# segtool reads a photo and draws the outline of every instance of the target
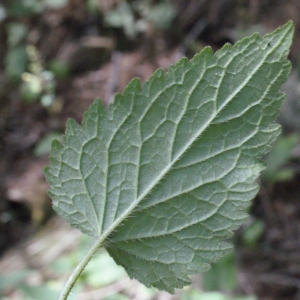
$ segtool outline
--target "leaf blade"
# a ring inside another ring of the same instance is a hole
[[[118,95],[106,113],[100,101],[96,101],[86,113],[81,127],[74,121],[68,121],[63,147],[57,143],[53,145],[51,164],[45,173],[51,188],[51,194],[55,209],[75,227],[92,236],[99,238],[107,236],[106,248],[117,263],[125,267],[130,277],[137,278],[147,286],[153,286],[171,292],[191,282],[189,276],[208,269],[210,263],[226,253],[231,248],[224,240],[242,223],[246,216],[244,212],[250,201],[256,194],[258,188],[254,181],[265,166],[257,160],[267,152],[280,130],[279,126],[272,124],[285,97],[278,91],[290,72],[290,65],[286,58],[291,41],[293,26],[291,22],[263,38],[253,35],[232,46],[226,45],[214,55],[208,47],[191,60],[182,59],[165,74],[162,70],[156,71],[142,89],[138,80],[133,80],[125,90],[123,95]]]

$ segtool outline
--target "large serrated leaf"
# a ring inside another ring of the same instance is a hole
[[[102,242],[115,261],[124,267],[131,278],[136,278],[147,286],[152,286],[173,293],[175,288],[180,288],[190,283],[189,276],[208,269],[210,263],[227,253],[231,246],[224,241],[246,218],[245,210],[257,192],[258,186],[254,182],[265,165],[259,159],[267,152],[280,131],[280,126],[273,124],[285,96],[279,92],[290,71],[290,64],[286,59],[292,38],[293,26],[291,22],[262,39],[257,33],[233,45],[226,45],[214,55],[208,47],[189,61],[184,57],[166,73],[159,69],[141,88],[140,81],[135,78],[126,88],[123,95],[116,95],[114,103],[106,111],[101,101],[96,100],[85,115],[81,127],[73,119],[68,122],[63,144],[54,142],[51,153],[51,163],[45,173],[51,188],[49,193],[53,200],[54,209],[74,227]]]

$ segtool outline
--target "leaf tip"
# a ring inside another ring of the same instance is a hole
[[[294,31],[295,30],[295,26],[293,21],[291,20],[290,19],[287,23],[282,26],[283,29],[285,27],[289,30]]]
[[[276,30],[274,32],[275,34],[278,30],[278,32],[282,32],[282,34],[285,34],[287,39],[288,39],[292,40],[295,28],[294,22],[291,20],[290,19],[287,23],[280,27]]]
[[[280,27],[275,30],[269,34],[268,33],[265,37],[266,40],[276,38],[281,40],[281,45],[283,45],[286,49],[286,51],[284,51],[284,56],[287,56],[289,51],[290,46],[292,42],[295,28],[294,24],[295,23],[291,20],[287,22],[287,23]]]

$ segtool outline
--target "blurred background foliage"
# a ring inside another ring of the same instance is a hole
[[[249,210],[250,218],[235,234],[232,240],[236,250],[212,266],[211,270],[195,278],[192,286],[180,291],[173,296],[144,287],[135,281],[129,280],[123,269],[117,266],[105,251],[100,251],[81,276],[72,293],[72,299],[99,299],[116,300],[120,299],[157,300],[213,300],[300,299],[300,207],[299,203],[300,187],[300,148],[299,143],[300,121],[299,51],[300,45],[300,5],[298,0],[208,0],[1,0],[0,8],[0,219],[0,299],[55,299],[67,275],[76,265],[90,243],[89,238],[82,236],[75,230],[71,229],[53,213],[42,170],[47,163],[51,143],[53,139],[61,140],[67,118],[71,117],[80,122],[83,114],[95,98],[100,97],[108,106],[116,92],[121,92],[133,77],[140,77],[143,82],[159,67],[166,69],[184,55],[189,58],[209,44],[216,51],[227,42],[232,43],[254,32],[267,33],[291,19],[296,23],[296,33],[290,57],[294,67],[288,82],[283,88],[288,97],[277,120],[283,125],[283,132],[266,158],[268,166],[259,180],[260,191]]]

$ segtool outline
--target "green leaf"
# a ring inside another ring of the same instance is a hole
[[[42,156],[48,153],[49,153],[51,146],[53,140],[55,139],[60,140],[61,138],[61,134],[56,132],[51,132],[41,139],[38,142],[33,151],[35,156],[40,157],[38,156]]]
[[[259,245],[259,242],[263,235],[266,229],[265,227],[265,223],[263,221],[257,220],[254,219],[251,224],[247,227],[246,227],[242,233],[241,239],[244,246],[245,244],[249,249],[253,248],[252,249]]]
[[[49,193],[53,200],[54,209],[73,226],[96,239],[92,252],[102,243],[116,262],[124,267],[131,278],[135,278],[146,285],[173,293],[175,288],[180,288],[191,283],[190,275],[209,269],[209,264],[221,257],[232,248],[225,241],[246,218],[245,210],[258,190],[255,180],[266,166],[259,159],[267,152],[280,131],[280,125],[273,124],[285,96],[279,90],[290,72],[290,63],[286,60],[293,33],[293,23],[289,22],[281,28],[263,38],[256,34],[237,43],[233,46],[227,44],[213,56],[211,48],[206,48],[191,60],[183,58],[165,74],[163,70],[157,70],[142,88],[139,80],[135,79],[129,84],[122,95],[116,95],[114,103],[106,111],[101,101],[97,99],[85,114],[81,127],[73,120],[68,121],[63,143],[53,142],[49,167],[44,171],[51,188]]]
[[[217,263],[213,264],[210,270],[206,272],[202,275],[202,288],[206,291],[217,291],[215,290],[225,291],[229,292],[234,290],[237,285],[237,273],[235,261],[235,257],[233,252],[226,255],[220,259]]]
[[[190,293],[184,294],[182,298],[179,300],[256,300],[256,298],[252,296],[242,297],[237,297],[239,298],[233,297],[229,297],[225,295],[218,292],[213,292],[203,293],[193,290]]]
[[[271,152],[266,156],[266,160],[268,165],[262,174],[262,178],[265,182],[274,183],[278,181],[284,181],[293,178],[295,171],[284,166],[293,156],[293,151],[296,146],[299,142],[299,137],[297,133],[295,133],[285,136],[280,136],[274,145]]]

